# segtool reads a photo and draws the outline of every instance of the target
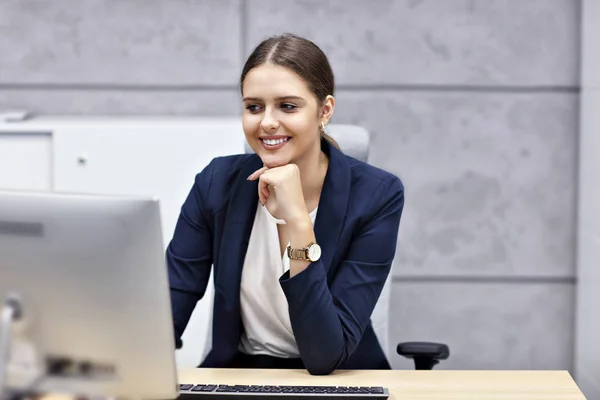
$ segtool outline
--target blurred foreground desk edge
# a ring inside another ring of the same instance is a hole
[[[183,384],[274,385],[319,386],[382,386],[388,388],[390,393],[389,399],[429,399],[433,400],[444,399],[473,399],[484,400],[488,399],[525,400],[535,399],[554,400],[581,400],[585,398],[568,371],[459,371],[437,370],[430,371],[402,370],[375,371],[363,370],[339,370],[327,376],[311,376],[304,370],[219,369],[179,369],[179,382]],[[46,396],[43,400],[64,400],[64,396]]]

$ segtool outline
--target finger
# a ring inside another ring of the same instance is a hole
[[[270,194],[270,191],[267,183],[261,178],[259,184],[258,193],[259,191],[259,198],[261,202],[261,204],[265,205],[268,198]]]
[[[268,199],[270,194],[268,190],[269,189],[260,189],[259,192],[259,199],[261,203],[263,206],[267,204],[266,203]]]
[[[247,179],[250,180],[255,180],[261,176],[267,169],[268,171],[268,167],[263,167],[261,168],[250,175]]]
[[[263,189],[262,187],[262,193],[264,198],[265,204],[266,202],[270,196],[270,191],[268,187],[264,187]]]

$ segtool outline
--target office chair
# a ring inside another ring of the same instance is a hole
[[[368,161],[370,139],[368,131],[359,126],[353,125],[331,124],[327,126],[327,132],[338,144],[343,153],[364,162]],[[431,370],[439,361],[449,358],[449,349],[447,345],[441,343],[425,342],[402,342],[397,345],[397,353],[407,358],[414,360],[416,370]],[[390,273],[372,315],[372,323],[376,335],[386,353],[388,348],[388,331],[391,294],[391,286],[392,274]],[[246,142],[245,147],[246,153],[254,153]]]

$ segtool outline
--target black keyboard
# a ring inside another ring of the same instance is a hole
[[[314,400],[339,399],[350,399],[355,400],[362,399],[366,400],[381,399],[386,399],[390,396],[387,388],[377,386],[373,387],[320,386],[285,386],[263,385],[227,385],[205,384],[180,384],[180,400],[229,399],[234,399],[238,400],[245,399],[291,400],[303,398]]]

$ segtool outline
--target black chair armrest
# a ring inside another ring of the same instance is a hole
[[[440,360],[444,360],[448,358],[450,353],[447,345],[439,343],[427,342],[404,342],[397,345],[397,353],[405,357],[414,359],[415,369],[420,370],[431,370]]]

